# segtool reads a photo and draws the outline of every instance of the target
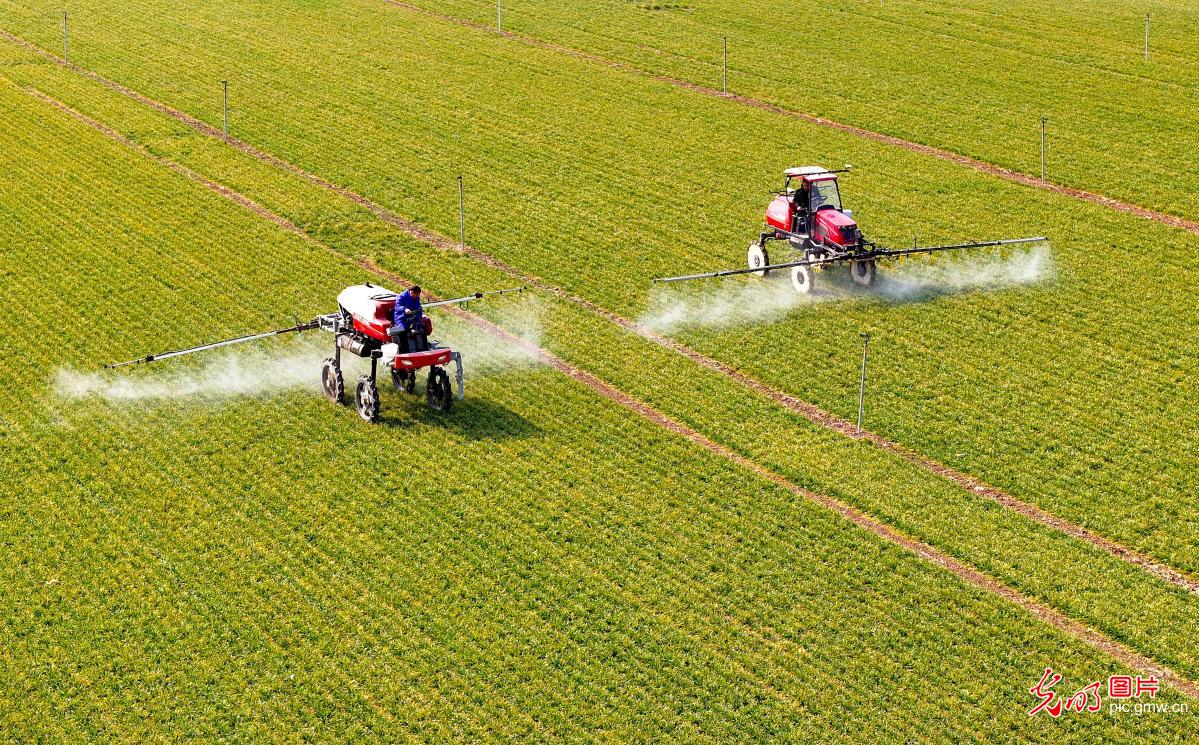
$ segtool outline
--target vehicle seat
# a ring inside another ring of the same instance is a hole
[[[392,341],[398,345],[400,354],[428,351],[430,349],[427,335],[421,330],[404,331],[400,326],[390,326],[388,330],[388,334]]]

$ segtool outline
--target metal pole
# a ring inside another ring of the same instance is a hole
[[[1145,61],[1148,61],[1149,57],[1149,44],[1150,22],[1150,15],[1146,13],[1145,22],[1145,34],[1144,57]]]
[[[1047,117],[1042,117],[1041,122],[1041,182],[1044,183],[1046,179],[1046,129]]]
[[[228,80],[223,80],[221,81],[223,88],[223,129],[225,141],[228,141],[229,137],[228,110]]]
[[[465,248],[465,228],[464,205],[464,193],[463,176],[459,174],[458,179],[459,183],[460,205],[460,247],[464,252]]]
[[[64,56],[63,54],[64,63],[69,64],[69,37],[68,14],[65,10],[63,13],[63,40]]]
[[[723,91],[726,95],[728,93],[727,82],[727,61],[728,53],[727,36],[723,36],[723,66],[722,85]]]
[[[497,31],[502,33],[502,0],[497,0]]]
[[[859,334],[863,341],[863,352],[861,376],[859,400],[859,405],[857,425],[857,434],[860,435],[862,430],[862,425],[864,405],[864,396],[866,383],[867,363],[867,354],[868,344],[870,333],[861,333]]]

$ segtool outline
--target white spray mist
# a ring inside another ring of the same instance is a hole
[[[1023,250],[1004,253],[997,251],[988,254],[966,253],[927,257],[921,256],[898,262],[885,262],[880,265],[875,284],[867,289],[851,283],[844,265],[816,271],[816,288],[809,295],[794,292],[785,270],[765,279],[739,277],[727,279],[715,284],[707,283],[657,285],[651,293],[646,310],[638,320],[643,326],[663,332],[685,327],[725,328],[729,326],[773,322],[784,317],[795,308],[816,303],[873,297],[894,302],[907,302],[966,292],[1034,284],[1052,279],[1054,269],[1049,244],[1042,243]]]
[[[521,369],[540,364],[540,360],[525,347],[497,337],[461,319],[445,320],[450,330],[445,343],[462,354],[467,379],[500,374],[513,369]],[[542,301],[536,297],[528,297],[514,303],[505,303],[493,316],[497,324],[531,348],[540,348],[543,332],[542,316],[544,309]]]
[[[321,361],[333,350],[306,342],[298,350],[294,346],[280,354],[267,348],[240,349],[211,353],[215,356],[204,361],[198,367],[183,360],[162,361],[145,368],[89,373],[60,368],[54,380],[54,389],[59,396],[72,399],[93,398],[116,403],[150,402],[177,399],[193,399],[206,402],[215,402],[248,396],[262,396],[289,390],[319,391]]]

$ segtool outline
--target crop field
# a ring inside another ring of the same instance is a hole
[[[153,3],[137,15],[152,31],[92,22],[97,31],[111,28],[111,50],[78,40],[77,57],[127,85],[220,127],[219,79],[234,78],[234,131],[243,138],[449,236],[457,234],[457,171],[466,173],[473,247],[631,318],[645,312],[650,277],[736,265],[757,229],[763,194],[792,160],[858,163],[862,174],[846,178],[847,200],[875,239],[896,243],[1001,235],[1050,235],[1052,268],[1034,287],[966,295],[934,282],[927,302],[854,301],[799,309],[785,323],[732,329],[682,329],[683,337],[706,353],[844,417],[853,414],[857,331],[876,331],[878,405],[871,408],[870,425],[881,434],[1140,550],[1195,572],[1199,516],[1192,498],[1195,451],[1193,306],[1185,289],[1194,286],[1197,237],[1055,195],[1040,194],[889,147],[678,91],[666,85],[618,73],[373,2],[283,12],[276,5],[246,6],[238,25],[216,11],[176,15]],[[130,38],[163,45],[153,69],[120,51]],[[480,86],[472,59],[506,84]],[[601,113],[618,97],[627,116],[615,124]],[[266,26],[251,36],[221,30]],[[350,49],[360,64],[337,67]],[[446,53],[431,57],[421,51],[430,42]],[[358,27],[385,28],[384,34],[358,34]],[[180,43],[202,50],[170,54]]]
[[[1166,704],[1199,696],[1199,529],[1194,286],[1199,236],[1180,229],[538,44],[540,39],[707,86],[693,57],[708,29],[736,21],[739,34],[759,37],[763,7],[723,4],[649,12],[632,3],[505,5],[514,39],[385,2],[198,4],[96,2],[71,14],[71,67],[61,66],[61,14],[44,3],[0,0],[3,326],[0,377],[14,393],[0,408],[5,566],[0,729],[20,739],[532,739],[1188,741],[1193,714],[1028,716],[1031,687],[1049,665],[1066,675],[1061,696],[1117,672],[1159,675]],[[120,373],[98,373],[101,363],[289,324],[328,311],[340,288],[368,279],[392,286],[415,279],[441,297],[530,283],[527,292],[434,319],[467,357],[467,397],[444,416],[388,390],[377,428],[319,398],[320,337],[275,341]],[[887,244],[1046,234],[1048,245],[880,267],[880,285],[863,293],[831,269],[808,300],[771,278],[652,287],[652,277],[739,266],[785,165],[855,163],[841,190],[869,235]],[[1004,94],[1005,112],[1032,105],[985,77],[984,57],[957,57],[968,70],[936,116],[872,88],[890,107],[828,112],[833,86],[800,101],[799,77],[771,76],[769,44],[740,59],[741,93],[1028,171],[1004,132],[950,115]],[[1057,62],[1095,77],[1072,100],[1090,118],[1109,75],[1125,80],[1113,6],[1062,36]],[[886,73],[934,16],[911,6],[844,6],[882,86],[903,80]],[[957,9],[961,34],[1031,60],[1031,30],[1063,23],[1028,7],[1001,13],[982,1]],[[1108,162],[1082,151],[1060,181],[1187,217],[1187,170],[1157,162],[1134,177],[1162,182],[1142,198],[1089,182]],[[1165,61],[1185,57],[1189,40],[1163,33],[1151,83],[1192,86]],[[872,333],[865,439],[852,437],[863,330]],[[484,4],[428,2],[426,8],[482,22]],[[465,176],[467,252],[458,252],[458,174]],[[963,43],[948,38],[920,63],[938,71]],[[222,140],[221,80],[229,80],[232,144]],[[776,38],[799,49],[809,37],[799,18]],[[829,62],[869,71],[858,54]],[[1100,148],[1080,116],[1074,135]],[[1149,127],[1158,115],[1122,100]]]
[[[1048,174],[1051,180],[1184,217],[1199,218],[1194,167],[1199,124],[1194,106],[1179,105],[1199,91],[1199,11],[1193,3],[1077,2],[912,2],[777,3],[766,0],[666,3],[508,0],[504,5],[504,29],[715,89],[723,88],[722,39],[728,37],[728,87],[731,92],[972,157],[1026,174],[1040,175],[1039,127],[1042,116],[1048,119],[1049,151]],[[404,0],[403,4],[495,27],[495,4],[486,0]],[[1144,17],[1151,10],[1150,56],[1144,57]]]

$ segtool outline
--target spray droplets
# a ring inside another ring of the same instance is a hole
[[[647,309],[639,320],[640,324],[656,331],[666,331],[688,326],[720,328],[736,325],[771,322],[782,318],[795,307],[825,299],[822,294],[803,295],[795,292],[788,281],[773,276],[765,280],[728,279],[714,286],[657,285],[652,292]]]
[[[542,301],[535,297],[528,297],[512,303],[507,303],[500,307],[495,317],[496,322],[509,333],[521,340],[522,344],[515,344],[495,336],[471,324],[457,320],[453,321],[453,347],[462,353],[467,379],[500,374],[508,370],[540,364],[539,360],[531,350],[540,348],[543,331],[542,316],[544,310]]]
[[[1051,253],[1047,242],[1022,250],[913,259],[881,265],[874,286],[865,288],[854,285],[842,265],[816,271],[816,288],[809,294],[796,293],[784,273],[764,279],[727,279],[718,284],[658,285],[652,291],[646,311],[638,321],[643,325],[658,332],[687,327],[725,328],[730,326],[773,322],[781,319],[795,308],[825,302],[872,298],[895,302],[911,302],[967,292],[1029,285],[1052,279],[1054,271]]]
[[[301,391],[319,395],[321,362],[332,353],[331,337],[321,335],[281,346],[268,342],[256,347],[217,352],[200,366],[181,361],[168,361],[139,369],[86,373],[70,369],[59,369],[52,384],[56,394],[67,399],[92,399],[118,404],[148,404],[176,400],[215,404],[246,397],[262,397],[290,391]],[[497,318],[499,324],[524,343],[519,345],[498,338],[468,323],[445,319],[449,332],[444,344],[462,353],[467,377],[474,378],[498,374],[510,369],[538,364],[537,358],[528,348],[539,348],[542,334],[541,316],[543,309],[539,300],[531,298],[500,309]],[[342,360],[349,376],[365,362],[344,354]]]
[[[909,260],[898,265],[891,271],[879,272],[877,284],[866,292],[894,301],[913,301],[972,291],[1025,286],[1053,279],[1055,272],[1051,253],[1048,243],[1038,243],[1029,248],[1012,252],[1005,255],[997,250],[989,254],[958,254],[930,260]]]
[[[93,398],[115,403],[149,402],[182,399],[192,399],[213,402],[249,396],[261,396],[289,390],[305,389],[319,393],[319,368],[327,350],[311,345],[301,350],[294,350],[282,355],[273,355],[264,350],[239,350],[209,361],[201,367],[184,366],[148,369],[134,372],[108,373],[83,373],[68,369],[59,369],[54,382],[55,392],[62,397],[74,399]]]

